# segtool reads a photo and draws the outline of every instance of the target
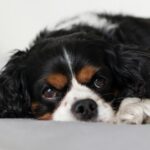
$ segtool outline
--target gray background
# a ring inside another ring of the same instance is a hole
[[[0,0],[0,67],[2,67],[8,59],[12,53],[14,49],[25,49],[34,38],[37,33],[45,27],[47,27],[50,29],[58,22],[63,19],[85,12],[93,11],[96,12],[103,12],[120,13],[136,15],[144,17],[150,17],[150,0]]]
[[[47,121],[31,120],[23,119],[25,120],[17,119],[0,119],[0,150],[150,150],[150,125],[117,125],[98,123],[74,122],[61,122]]]

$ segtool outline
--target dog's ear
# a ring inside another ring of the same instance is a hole
[[[145,81],[144,81],[142,73],[143,73],[143,67],[145,64],[146,57],[145,59],[144,57],[146,56],[146,52],[143,56],[144,50],[142,51],[140,50],[142,49],[137,46],[133,46],[115,45],[117,46],[112,46],[110,49],[106,50],[106,62],[112,71],[115,80],[122,89],[123,86],[125,90],[129,90],[127,91],[123,91],[127,94],[128,93],[129,95],[127,96],[136,96],[141,97],[144,95],[145,91]],[[128,92],[129,91],[131,92]]]
[[[25,117],[28,115],[27,112],[30,112],[30,98],[27,90],[25,78],[24,74],[25,68],[25,61],[27,57],[27,51],[25,52],[21,51],[17,51],[10,59],[2,71],[0,77],[0,116],[1,118],[6,117]]]

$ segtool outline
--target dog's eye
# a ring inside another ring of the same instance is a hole
[[[43,96],[42,94],[43,98],[48,99],[52,99],[57,96],[57,92],[54,90],[50,88],[46,88],[43,92]]]
[[[103,78],[96,78],[93,83],[96,88],[98,89],[102,88],[105,84],[105,79]]]

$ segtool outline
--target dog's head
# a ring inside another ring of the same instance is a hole
[[[101,40],[98,40],[94,37],[81,33],[74,34],[53,38],[47,38],[42,40],[38,40],[30,49],[25,52],[17,52],[11,59],[6,66],[0,78],[2,88],[4,89],[0,94],[3,99],[5,105],[7,104],[6,109],[3,113],[5,117],[6,114],[11,117],[10,112],[15,112],[16,115],[19,111],[19,116],[27,113],[31,107],[31,113],[35,118],[49,120],[47,119],[55,120],[70,121],[74,120],[93,121],[102,121],[106,122],[111,121],[116,110],[124,96],[128,95],[131,96],[140,89],[141,85],[141,78],[136,69],[138,64],[136,60],[137,56],[132,59],[133,54],[129,49],[122,46],[115,46]],[[6,99],[7,103],[5,104]]]

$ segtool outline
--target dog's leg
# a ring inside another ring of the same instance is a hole
[[[121,104],[119,109],[116,115],[115,119],[115,123],[120,123],[137,124],[142,124],[146,116],[145,117],[144,109],[144,105],[146,109],[147,108],[147,114],[148,112],[150,116],[150,101],[149,103],[149,107],[145,106],[147,105],[139,98],[125,98]]]

